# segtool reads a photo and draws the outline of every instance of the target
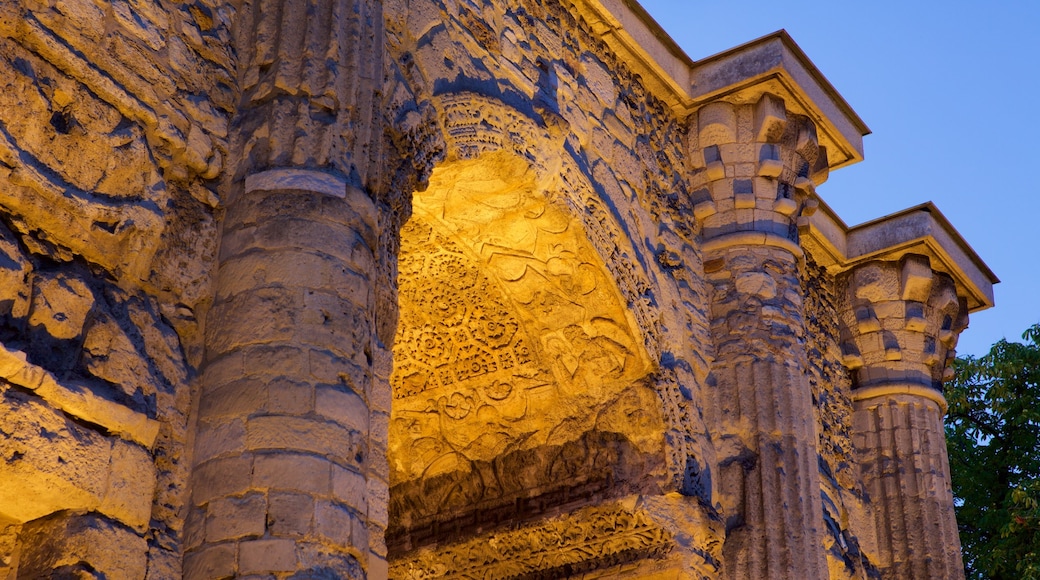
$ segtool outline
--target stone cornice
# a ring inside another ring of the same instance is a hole
[[[635,0],[575,0],[575,6],[597,34],[642,78],[650,91],[670,106],[681,119],[710,101],[723,100],[736,104],[754,103],[766,92],[783,98],[789,111],[809,117],[820,131],[820,145],[827,147],[831,170],[863,160],[862,137],[871,131],[786,32],[782,30],[697,61],[688,57]]]
[[[819,198],[819,210],[801,220],[802,244],[818,263],[833,273],[845,271],[858,264],[872,260],[895,261],[907,254],[919,254],[929,257],[933,268],[950,275],[956,282],[959,293],[967,298],[969,310],[973,312],[994,306],[993,285],[1000,281],[933,203],[928,202],[852,227],[848,226]]]
[[[635,0],[574,0],[574,6],[593,30],[635,73],[640,75],[648,89],[671,108],[679,117],[684,117],[692,111],[690,90],[693,61]]]
[[[160,429],[160,423],[144,414],[99,396],[83,385],[59,383],[53,374],[45,369],[29,362],[24,352],[10,349],[0,342],[0,379],[33,392],[49,404],[71,417],[97,425],[109,432],[126,440],[137,443],[148,449],[152,449]]]

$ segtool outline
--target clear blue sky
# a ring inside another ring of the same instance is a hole
[[[934,202],[1002,281],[996,288],[996,308],[973,314],[958,346],[959,354],[982,355],[998,339],[1018,340],[1027,327],[1040,321],[1040,0],[946,1],[760,1],[640,0],[642,4],[694,61],[783,28],[789,33],[873,131],[865,140],[865,161],[834,172],[818,192],[850,226],[930,200]]]

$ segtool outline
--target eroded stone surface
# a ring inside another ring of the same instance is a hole
[[[61,512],[22,526],[19,537],[22,548],[19,560],[19,577],[98,577],[127,579],[144,578],[148,561],[146,540],[133,532],[102,516],[95,514],[80,515],[67,512]]]
[[[209,271],[216,256],[217,175],[226,156],[228,114],[234,103],[227,39],[233,9],[212,2],[174,3],[155,0],[103,3],[79,0],[5,4],[0,11],[0,209],[3,286],[0,338],[5,348],[8,399],[29,396],[19,407],[40,420],[57,409],[65,416],[39,434],[9,429],[5,446],[25,457],[8,465],[36,490],[4,501],[24,508],[23,518],[38,518],[58,510],[95,510],[122,523],[133,542],[93,540],[108,558],[136,564],[106,571],[112,577],[174,578],[180,575],[180,536],[188,465],[185,458],[190,384],[201,346],[200,319],[209,300]],[[48,542],[59,551],[74,551],[52,526]],[[102,482],[88,485],[89,466],[104,464]],[[50,499],[33,502],[27,498],[49,489]]]
[[[685,65],[630,8],[583,1],[303,0],[57,0],[0,4],[0,545],[0,574],[12,577],[204,578],[573,577],[715,578],[744,574],[773,578],[947,577],[957,565],[953,539],[889,524],[905,513],[952,527],[941,445],[941,384],[964,321],[962,290],[922,256],[899,256],[825,274],[798,245],[831,164],[817,131],[831,125],[815,111],[794,112],[769,81],[693,107],[669,75]],[[895,377],[925,388],[927,403],[881,391]],[[944,564],[924,565],[909,545],[922,545]],[[879,466],[889,457],[918,487]],[[928,453],[907,452],[915,436],[928,442]]]

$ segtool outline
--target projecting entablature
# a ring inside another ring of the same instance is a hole
[[[908,254],[928,256],[932,269],[950,275],[956,283],[957,293],[966,299],[969,313],[994,306],[993,285],[1000,281],[933,203],[929,202],[852,227],[847,226],[826,204],[819,200],[819,210],[800,222],[802,246],[813,255],[815,260],[833,274],[849,270],[859,264],[874,260],[898,261]]]

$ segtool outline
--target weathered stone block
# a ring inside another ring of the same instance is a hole
[[[286,492],[270,492],[269,497],[268,516],[268,532],[276,536],[306,536],[311,532],[313,524],[314,508],[314,499],[311,495]]]
[[[210,389],[216,388],[222,385],[230,384],[241,379],[246,376],[246,366],[242,351],[234,351],[219,357],[214,357],[208,360],[203,370],[203,375],[202,379]]]
[[[798,206],[797,202],[791,198],[783,198],[776,199],[772,206],[774,211],[785,216],[792,216],[797,212]]]
[[[249,225],[233,229],[229,228],[224,231],[221,239],[219,255],[219,261],[221,262],[232,259],[240,255],[251,251],[262,250],[256,240],[257,225]],[[290,248],[291,251],[297,248]]]
[[[305,307],[299,313],[295,326],[294,340],[299,344],[330,350],[340,356],[353,359],[357,366],[367,366],[370,358],[365,353],[371,341],[371,315],[353,302],[333,294],[307,290],[304,295]]]
[[[246,448],[246,426],[242,420],[235,418],[218,422],[200,421],[198,425],[198,431],[195,444],[195,460],[196,464],[202,463],[218,457],[236,455]]]
[[[815,124],[811,121],[807,119],[800,124],[797,143],[795,148],[798,154],[804,159],[809,162],[811,166],[815,165],[819,154],[819,141]]]
[[[55,3],[55,8],[67,18],[70,23],[75,23],[78,30],[85,34],[89,34],[94,41],[100,40],[101,32],[104,28],[105,12],[91,0],[60,0]]]
[[[330,479],[330,462],[323,458],[293,453],[266,453],[255,456],[252,483],[255,489],[271,489],[299,491],[320,495],[328,494],[331,488]]]
[[[925,256],[911,255],[903,257],[900,274],[901,290],[901,299],[919,302],[927,302],[931,293],[933,276],[929,259]]]
[[[287,378],[278,377],[267,381],[266,390],[267,394],[266,409],[270,414],[289,415],[305,415],[315,409],[315,387],[309,383],[293,381]],[[317,408],[321,408],[320,403]]]
[[[337,466],[332,467],[332,492],[337,501],[349,506],[363,514],[367,513],[367,484],[364,475],[352,470]]]
[[[233,577],[236,570],[236,544],[222,544],[207,547],[199,551],[185,554],[184,559],[184,580],[215,580]]]
[[[336,224],[327,224],[286,217],[259,224],[253,234],[252,247],[265,250],[291,250],[296,249],[319,250],[343,261],[358,272],[374,272],[374,259],[373,252],[362,236],[356,232]]]
[[[67,509],[79,510],[98,509],[108,489],[113,440],[69,420],[59,412],[32,396],[3,388],[0,399],[0,454],[5,460],[0,462],[0,512],[5,518],[19,522],[34,520],[54,512]]]
[[[258,537],[264,534],[266,527],[267,503],[264,494],[253,493],[242,497],[228,497],[215,499],[208,504],[205,526],[206,534],[206,542],[210,544],[247,537]]]
[[[905,317],[905,303],[898,300],[888,300],[886,301],[874,302],[869,307],[875,317],[887,323],[893,320],[897,322],[896,327],[899,326],[898,322]]]
[[[895,299],[899,296],[898,279],[884,264],[877,262],[872,262],[856,268],[852,275],[851,288],[855,297],[861,299],[876,302]]]
[[[697,120],[699,144],[702,149],[712,145],[732,143],[736,141],[736,128],[737,122],[735,109],[732,105],[722,102],[713,102],[703,107],[698,111]]]
[[[366,480],[367,488],[368,514],[369,520],[383,527],[387,527],[389,522],[389,487],[387,482],[371,477]]]
[[[155,494],[156,476],[152,455],[142,447],[120,440],[113,441],[108,486],[99,509],[103,513],[118,520],[142,533],[147,530],[152,511],[152,502]]]
[[[714,202],[710,200],[705,200],[694,205],[693,213],[697,220],[704,220],[716,214],[718,211]]]
[[[372,412],[370,417],[371,427],[369,434],[369,439],[373,448],[385,448],[388,444],[388,437],[390,417],[388,413],[378,412]]]
[[[356,393],[343,387],[318,386],[315,391],[316,400],[315,409],[317,413],[336,422],[346,428],[367,435],[369,431],[369,418],[370,412],[364,399]]]
[[[113,0],[112,4],[117,21],[127,30],[154,50],[159,50],[165,45],[164,36],[164,30],[169,23],[165,13],[159,5],[148,0]]]
[[[277,572],[290,572],[295,570],[297,564],[295,550],[295,541],[281,539],[247,541],[239,543],[239,574],[257,574]]]
[[[183,542],[181,548],[184,553],[195,551],[205,542],[205,510],[191,503],[187,509],[187,514],[184,520],[184,529]]]
[[[311,349],[306,352],[309,375],[316,381],[327,384],[345,384],[357,391],[362,388],[365,383],[365,373],[362,367],[357,366],[354,361],[345,359],[325,350]]]
[[[333,458],[344,464],[358,464],[364,462],[364,451],[357,434],[335,424],[316,419],[282,416],[261,416],[248,419],[246,442],[248,449],[255,451],[299,451]]]
[[[229,457],[210,460],[196,465],[192,472],[192,486],[191,493],[193,502],[197,505],[202,505],[216,498],[241,494],[250,488],[253,470],[252,465],[253,459],[252,455],[239,455]]]
[[[83,346],[85,363],[89,372],[94,376],[105,380],[118,386],[121,392],[132,398],[137,391],[146,392],[153,390],[152,382],[156,380],[149,368],[149,360],[139,352],[138,347],[116,321],[106,316],[89,324]]]
[[[723,163],[722,161],[716,160],[707,163],[705,167],[705,174],[710,181],[715,181],[723,179],[730,175],[729,174],[728,166]]]
[[[0,223],[0,316],[9,316],[13,319],[24,319],[29,313],[31,290],[30,284],[33,266],[21,249],[14,234],[5,226]]]
[[[247,416],[264,408],[267,401],[267,387],[260,381],[256,379],[242,379],[218,387],[208,389],[202,394],[199,409],[199,418],[205,420],[218,420],[226,418]]]
[[[388,550],[386,540],[386,529],[374,522],[370,521],[367,527],[369,546],[372,552],[381,559],[386,559],[388,555]]]
[[[295,345],[253,345],[241,349],[246,376],[261,377],[295,377],[300,376],[308,369],[309,349],[300,348]]]
[[[312,251],[292,250],[269,252],[250,252],[222,262],[217,297],[224,298],[257,288],[270,287],[289,287],[333,290],[343,296],[355,296],[365,298],[369,292],[370,281],[341,261],[317,250]]]
[[[290,216],[313,222],[322,222],[343,226],[358,232],[374,247],[376,243],[375,210],[370,199],[366,200],[349,191],[351,188],[341,184],[341,196],[335,197],[322,193],[307,191],[298,188],[288,191],[254,191],[246,194],[229,208],[226,217],[226,223],[232,229],[242,227],[255,226],[261,223]],[[339,179],[326,173],[325,178]]]
[[[775,143],[782,137],[787,123],[786,108],[783,99],[765,92],[755,105],[754,126],[754,141],[769,143]]]
[[[748,272],[742,274],[736,278],[735,283],[737,291],[743,294],[755,296],[764,300],[768,300],[777,297],[777,283],[775,279],[767,273],[761,272]]]
[[[344,507],[334,502],[326,500],[320,500],[315,503],[314,524],[315,532],[334,544],[343,547],[349,547],[353,545],[351,540],[352,532],[352,523],[357,517]]]
[[[31,310],[28,323],[32,327],[41,327],[53,338],[63,340],[72,339],[81,335],[85,322],[93,307],[95,298],[91,290],[80,280],[62,273],[54,274],[39,273],[34,278]]]
[[[131,580],[144,578],[147,564],[147,541],[131,531],[96,514],[76,515],[65,511],[24,525],[19,537],[22,548],[20,556],[18,576],[25,578],[55,578],[81,574],[97,574],[107,578]]]
[[[248,346],[292,342],[297,322],[294,316],[299,311],[305,291],[297,288],[262,288],[230,297],[228,301],[215,305],[209,316],[208,325],[222,330],[218,333],[210,332],[207,341],[208,351],[217,356]]]

